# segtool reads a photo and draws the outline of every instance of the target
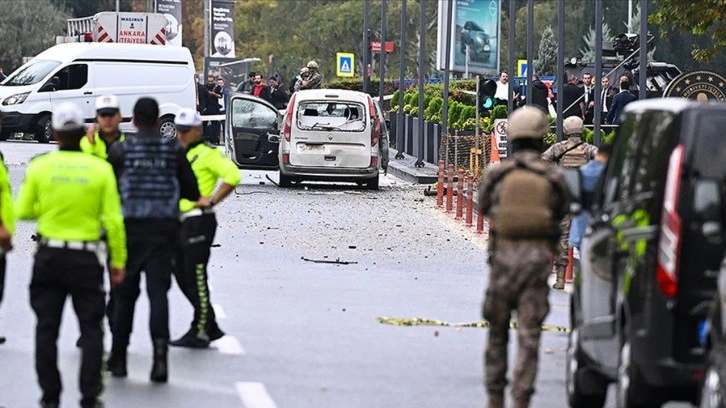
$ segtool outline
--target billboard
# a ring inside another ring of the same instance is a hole
[[[500,20],[501,0],[457,0],[445,2],[439,2],[439,20],[437,38],[437,69],[444,70],[445,58],[449,58],[451,70],[457,72],[467,72],[475,74],[498,76],[499,67]],[[451,52],[449,56],[445,55],[446,30],[451,30]],[[452,22],[447,22],[448,7],[453,7],[452,14]]]
[[[235,0],[212,0],[211,5],[211,23],[210,48],[212,57],[235,58],[234,28],[233,21]]]
[[[159,13],[164,14],[168,22],[166,28],[166,41],[167,45],[182,46],[182,0],[156,0],[156,12]]]

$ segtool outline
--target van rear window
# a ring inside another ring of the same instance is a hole
[[[297,120],[298,128],[302,130],[315,130],[355,132],[361,132],[365,130],[367,121],[366,112],[364,105],[356,102],[335,100],[337,101],[304,101],[299,104],[297,114]]]
[[[726,134],[723,129],[726,129],[726,117],[713,113],[699,115],[694,165],[695,170],[703,177],[710,178],[726,178],[726,161],[723,160],[723,152],[726,152]]]

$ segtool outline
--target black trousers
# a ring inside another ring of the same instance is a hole
[[[4,293],[4,289],[6,270],[6,257],[3,253],[1,256],[0,254],[0,303],[1,305]]]
[[[169,311],[167,293],[170,287],[175,253],[175,244],[178,237],[178,222],[158,223],[152,221],[144,223],[127,222],[127,243],[128,259],[126,267],[126,277],[123,283],[112,290],[112,302],[110,323],[112,327],[113,341],[112,350],[125,350],[129,343],[129,339],[132,332],[136,300],[140,294],[140,287],[141,271],[145,272],[146,278],[146,287],[150,305],[150,315],[149,322],[151,339],[169,340]]]
[[[221,124],[220,121],[209,121],[205,123],[203,131],[203,139],[208,142],[216,145],[219,143],[220,131]]]
[[[216,318],[211,302],[208,284],[208,275],[207,268],[210,255],[210,250],[216,233],[217,223],[215,215],[211,213],[187,218],[182,223],[179,242],[180,248],[178,252],[175,273],[176,280],[183,293],[195,309],[191,329],[199,335],[205,336],[212,329],[217,328]]]
[[[35,363],[39,384],[43,393],[42,400],[49,402],[59,401],[62,385],[59,371],[57,367],[57,340],[64,306],[67,296],[71,296],[73,305],[81,330],[81,351],[80,389],[83,397],[82,403],[92,403],[102,391],[103,322],[105,301],[103,270],[95,253],[86,251],[40,247],[36,253],[30,289],[30,303],[37,317]]]

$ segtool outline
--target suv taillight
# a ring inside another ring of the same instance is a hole
[[[678,287],[678,279],[677,275],[679,266],[681,235],[681,221],[678,211],[679,192],[681,183],[681,175],[684,152],[684,145],[678,145],[672,153],[670,157],[665,189],[662,218],[660,228],[660,235],[656,268],[656,280],[662,292],[668,297],[675,297]]]
[[[291,131],[293,116],[296,94],[293,94],[288,104],[288,108],[285,115],[284,123],[283,136],[285,141],[289,142],[291,138]]]
[[[380,137],[381,123],[374,104],[375,103],[369,95],[368,100],[372,123],[373,124],[371,138],[371,147],[375,147],[377,144]]]

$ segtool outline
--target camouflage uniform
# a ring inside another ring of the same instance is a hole
[[[492,166],[487,172],[479,191],[479,211],[490,217],[490,230],[489,253],[490,275],[483,308],[483,317],[490,322],[489,337],[485,352],[486,385],[490,408],[504,408],[504,390],[506,386],[508,330],[512,311],[517,310],[518,336],[518,352],[511,392],[515,408],[526,408],[534,391],[534,384],[537,371],[538,353],[542,324],[549,311],[547,278],[549,274],[558,234],[556,226],[548,237],[521,239],[504,238],[496,235],[497,214],[499,207],[507,204],[499,202],[499,196],[496,182],[508,166],[506,162],[499,166]],[[556,167],[543,163],[536,151],[514,152],[512,160],[520,159],[546,168],[546,177],[553,185],[557,185],[561,194],[554,194],[550,199],[553,226],[567,213],[569,203],[565,192],[567,188],[561,171]]]
[[[558,274],[558,280],[553,287],[557,289],[564,289],[564,272],[569,262],[569,235],[571,218],[568,214],[562,221],[560,226],[562,231],[558,246],[557,256],[553,262]],[[573,135],[566,140],[555,144],[542,154],[542,159],[551,162],[560,163],[565,153],[570,149],[583,142],[579,135]],[[592,160],[597,152],[597,147],[584,142],[582,148],[584,155],[583,164],[590,160]],[[580,167],[578,166],[566,166],[562,163],[563,167]]]
[[[299,87],[300,90],[309,89],[320,89],[322,82],[322,77],[320,73],[315,69],[311,69],[308,74],[309,75]]]

